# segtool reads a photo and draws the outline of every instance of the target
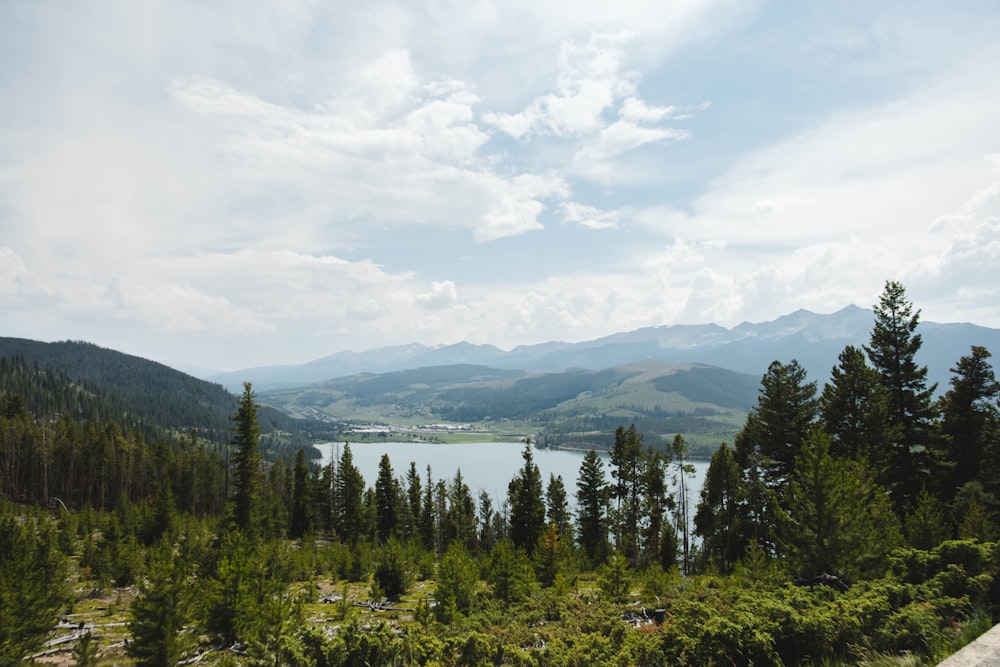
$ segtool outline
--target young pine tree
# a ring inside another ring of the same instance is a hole
[[[174,553],[172,545],[164,538],[151,550],[147,577],[140,583],[138,594],[130,606],[128,626],[132,639],[126,648],[128,654],[139,666],[175,665],[191,640],[181,632],[190,617],[190,601],[185,562]]]
[[[567,494],[562,475],[551,474],[546,489],[546,514],[548,523],[555,526],[560,536],[565,540],[572,540],[572,515],[569,507]]]
[[[873,574],[888,552],[900,544],[901,538],[896,520],[884,491],[874,483],[864,466],[852,460],[836,459],[830,455],[830,440],[820,427],[815,427],[804,442],[797,458],[781,508],[778,513],[777,534],[780,547],[797,575],[807,577],[827,573],[853,579]]]
[[[30,652],[39,647],[54,625],[59,608],[68,598],[65,574],[66,570],[65,559],[57,549],[55,536],[44,523],[7,514],[0,514],[0,614],[0,665],[19,665]]]

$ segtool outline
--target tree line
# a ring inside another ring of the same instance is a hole
[[[927,369],[915,360],[921,345],[919,317],[900,282],[888,281],[877,305],[869,345],[845,347],[821,392],[795,360],[772,363],[762,379],[759,399],[731,448],[724,443],[713,456],[695,519],[695,531],[704,538],[703,561],[729,572],[753,543],[770,555],[785,557],[802,576],[826,571],[854,578],[864,575],[897,545],[931,548],[946,539],[958,537],[995,540],[1000,458],[997,399],[1000,392],[986,349],[976,345],[951,368],[950,388],[935,399],[937,387],[926,383]]]

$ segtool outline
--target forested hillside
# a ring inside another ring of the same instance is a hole
[[[472,492],[459,472],[447,480],[384,455],[375,480],[363,479],[347,443],[327,467],[310,466],[303,448],[295,456],[266,461],[261,452],[260,406],[249,383],[233,408],[226,446],[208,446],[194,434],[152,442],[122,433],[114,422],[78,421],[64,412],[54,424],[31,415],[26,398],[5,388],[0,395],[0,550],[0,665],[72,651],[75,664],[356,666],[380,664],[423,665],[932,665],[989,627],[1000,614],[1000,487],[1000,389],[985,346],[958,351],[948,388],[937,395],[914,356],[921,345],[918,314],[899,283],[889,282],[876,307],[868,345],[844,348],[828,382],[820,387],[794,358],[771,362],[735,441],[717,445],[702,489],[690,489],[690,449],[682,435],[655,449],[636,425],[618,425],[607,458],[588,451],[574,480],[541,477],[530,442],[523,447],[521,466],[500,497]],[[701,391],[722,401],[730,392],[709,383]]]
[[[159,363],[99,347],[90,343],[70,341],[48,343],[12,338],[0,338],[0,390],[23,396],[31,413],[42,420],[67,412],[76,419],[114,420],[126,430],[138,432],[150,439],[167,432],[184,433],[196,428],[201,438],[214,443],[226,442],[229,436],[231,415],[236,405],[236,397],[219,385],[199,380]],[[285,432],[289,437],[271,439],[268,444],[280,448],[293,438],[295,449],[308,443],[311,437],[321,438],[332,429],[327,425],[309,420],[294,420],[277,410],[262,407],[259,419],[266,433]]]

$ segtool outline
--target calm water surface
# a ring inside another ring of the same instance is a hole
[[[359,469],[369,486],[374,485],[382,455],[388,454],[396,478],[404,477],[413,461],[423,481],[426,482],[426,466],[430,464],[434,481],[441,479],[451,480],[460,469],[463,479],[477,499],[480,491],[485,489],[496,501],[505,500],[509,483],[523,465],[523,442],[505,442],[443,444],[399,442],[380,442],[376,443],[351,443],[350,447],[355,466]],[[541,472],[544,490],[550,475],[562,476],[571,502],[575,504],[576,481],[585,452],[532,448],[533,457]],[[686,481],[692,508],[697,501],[708,465],[708,461],[689,461],[695,466],[695,474]],[[322,461],[324,465],[339,457],[344,443],[324,443],[316,446],[323,455]],[[602,454],[606,474],[610,480],[608,457]]]

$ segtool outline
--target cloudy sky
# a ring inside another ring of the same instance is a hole
[[[0,335],[46,340],[85,340],[156,360],[222,370],[307,361],[339,351],[406,343],[490,343],[503,348],[552,340],[578,341],[649,325],[765,321],[800,308],[829,313],[851,303],[871,307],[888,278],[901,280],[925,319],[1000,326],[1000,12],[996,0],[927,2],[699,0],[633,1],[453,0],[109,1],[0,2]]]

